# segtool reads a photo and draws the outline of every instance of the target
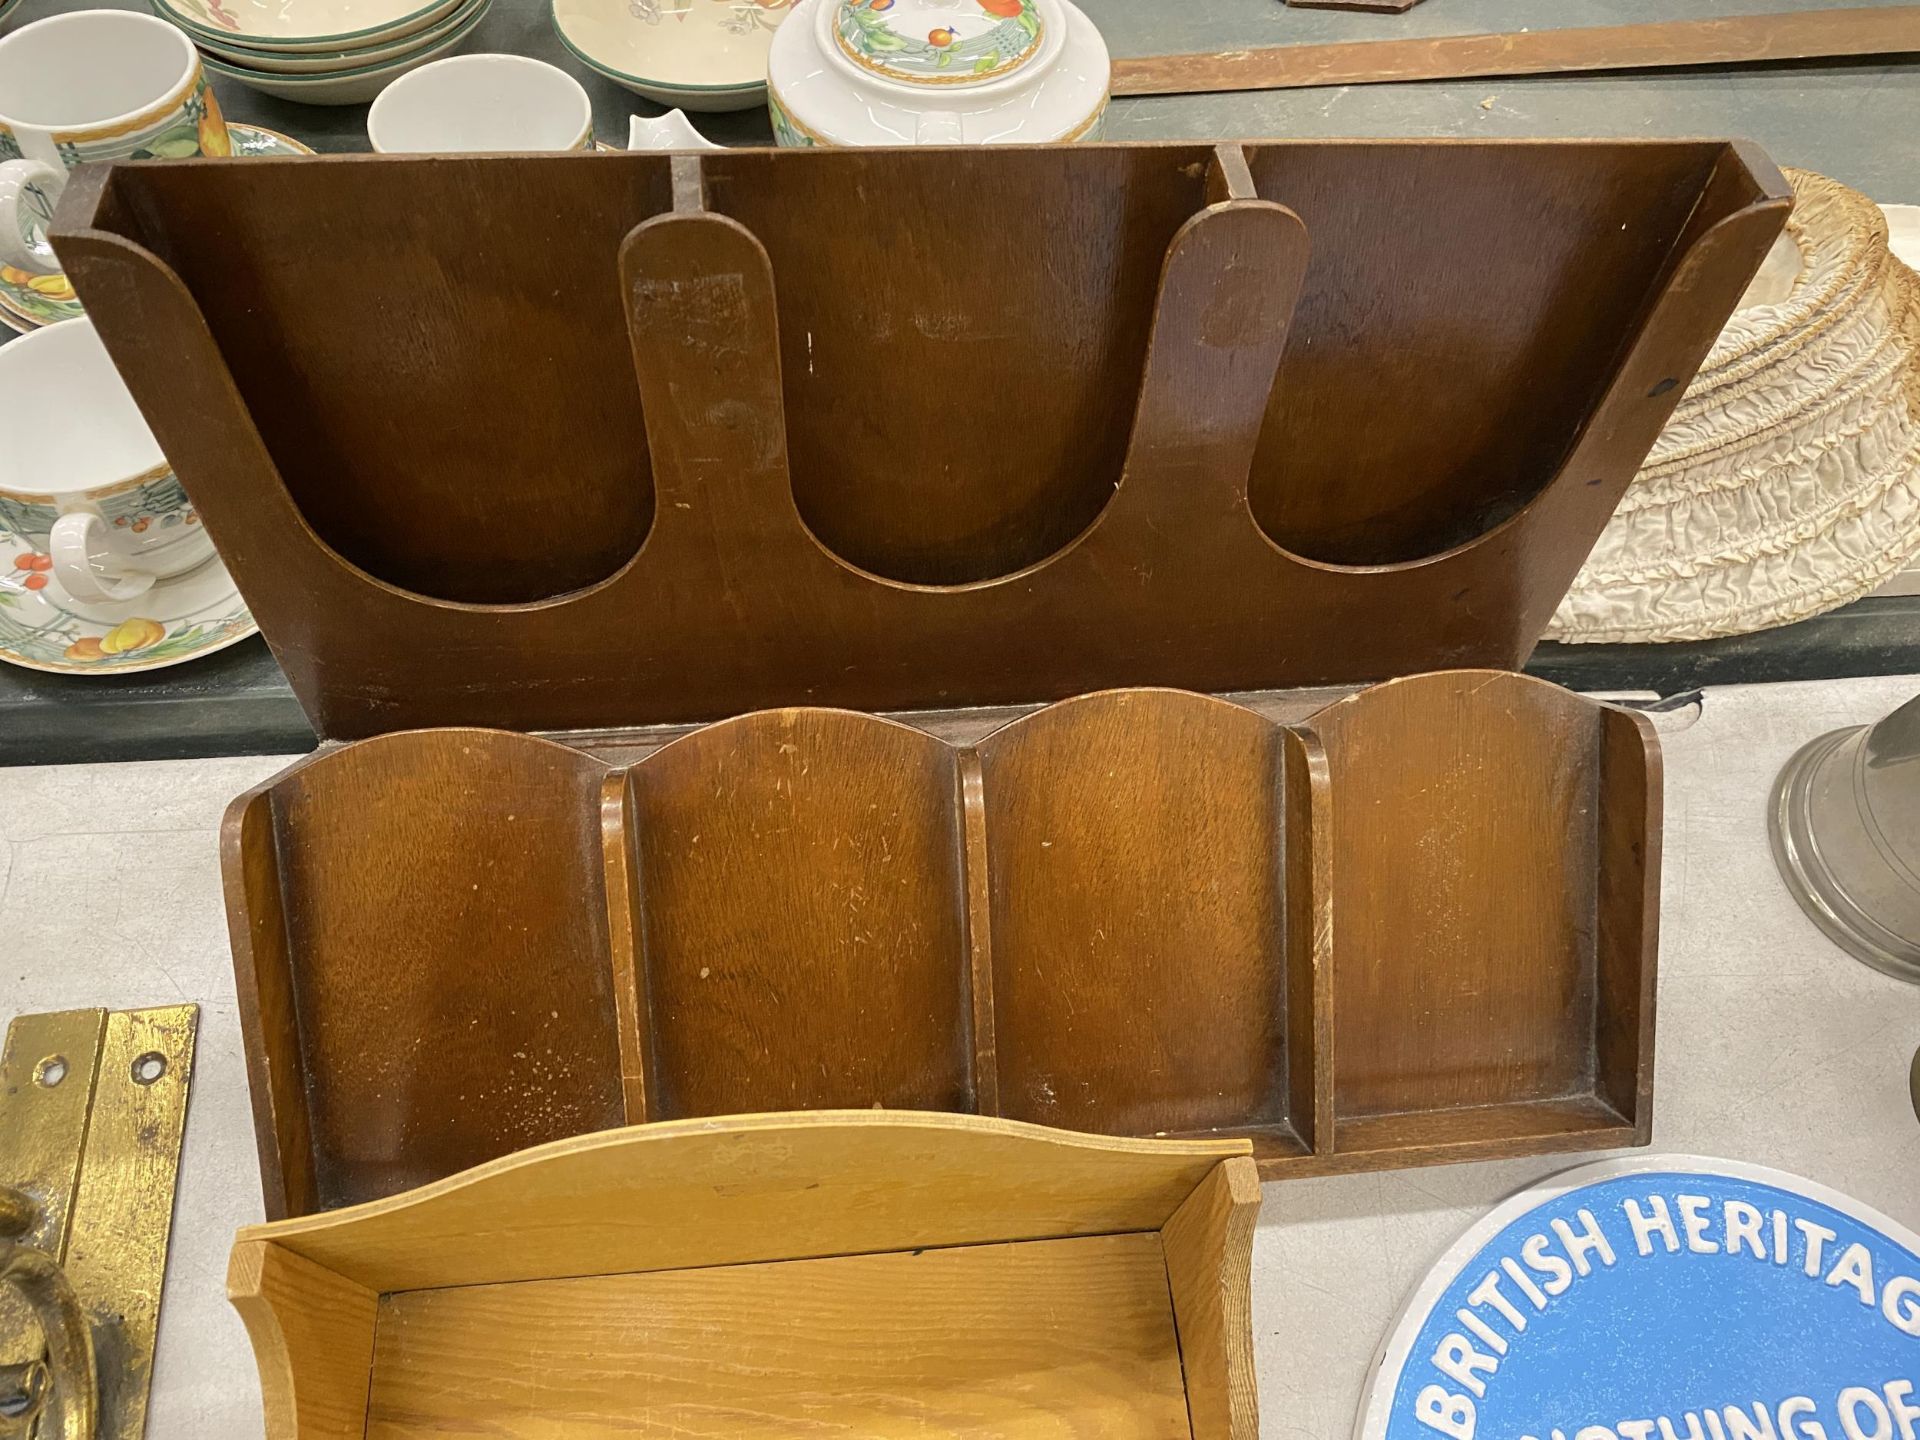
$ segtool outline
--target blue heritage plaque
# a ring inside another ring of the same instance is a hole
[[[1920,1237],[1844,1195],[1780,1171],[1699,1157],[1649,1156],[1579,1168],[1510,1199],[1469,1231],[1441,1260],[1402,1312],[1377,1359],[1356,1427],[1356,1440],[1920,1440]]]

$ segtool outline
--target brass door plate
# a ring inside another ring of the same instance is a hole
[[[16,1017],[9,1027],[0,1062],[0,1185],[25,1195],[33,1207],[20,1241],[59,1260],[90,1323],[100,1380],[98,1440],[142,1440],[199,1012],[192,1004],[131,1011],[82,1010]],[[26,1391],[45,1347],[39,1327],[18,1295],[0,1290],[0,1440],[36,1439],[35,1408],[7,1419],[3,1402]]]

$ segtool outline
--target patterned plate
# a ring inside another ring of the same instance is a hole
[[[0,660],[35,670],[64,673],[129,673],[166,667],[226,648],[256,632],[258,628],[223,564],[216,556],[183,575],[157,582],[146,594],[134,600],[87,605],[68,598],[51,576],[50,559],[7,531],[0,531]]]
[[[83,314],[83,309],[64,276],[35,276],[9,266],[0,265],[0,322],[22,333]],[[312,154],[310,147],[277,132],[257,126],[229,122],[228,129],[234,155],[250,157]]]

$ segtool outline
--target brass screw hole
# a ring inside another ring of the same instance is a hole
[[[65,1079],[68,1072],[68,1064],[64,1056],[53,1055],[40,1060],[35,1069],[34,1078],[42,1087],[51,1089],[59,1085]]]
[[[10,1370],[7,1374],[7,1388],[0,1392],[0,1419],[12,1421],[25,1421],[30,1425],[44,1406],[48,1384],[46,1369],[43,1362],[35,1361]]]
[[[131,1074],[135,1084],[150,1085],[158,1080],[166,1073],[167,1065],[166,1057],[158,1052],[149,1051],[137,1057],[132,1063]]]

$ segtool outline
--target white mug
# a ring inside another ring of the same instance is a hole
[[[384,153],[530,152],[587,150],[593,147],[591,100],[582,86],[566,72],[544,62],[516,55],[478,54],[436,60],[400,76],[383,90],[368,111],[368,133],[373,150]]]
[[[26,26],[0,40],[0,262],[34,275],[61,273],[45,232],[68,169],[91,160],[230,154],[226,128],[191,41],[179,30],[154,16],[116,10],[92,10],[56,15]]]
[[[16,567],[58,586],[71,600],[96,603],[137,598],[158,579],[188,572],[211,557],[215,549],[89,320],[78,318],[36,330],[0,347],[0,393],[7,396],[9,413],[18,416],[0,450],[0,526]]]

